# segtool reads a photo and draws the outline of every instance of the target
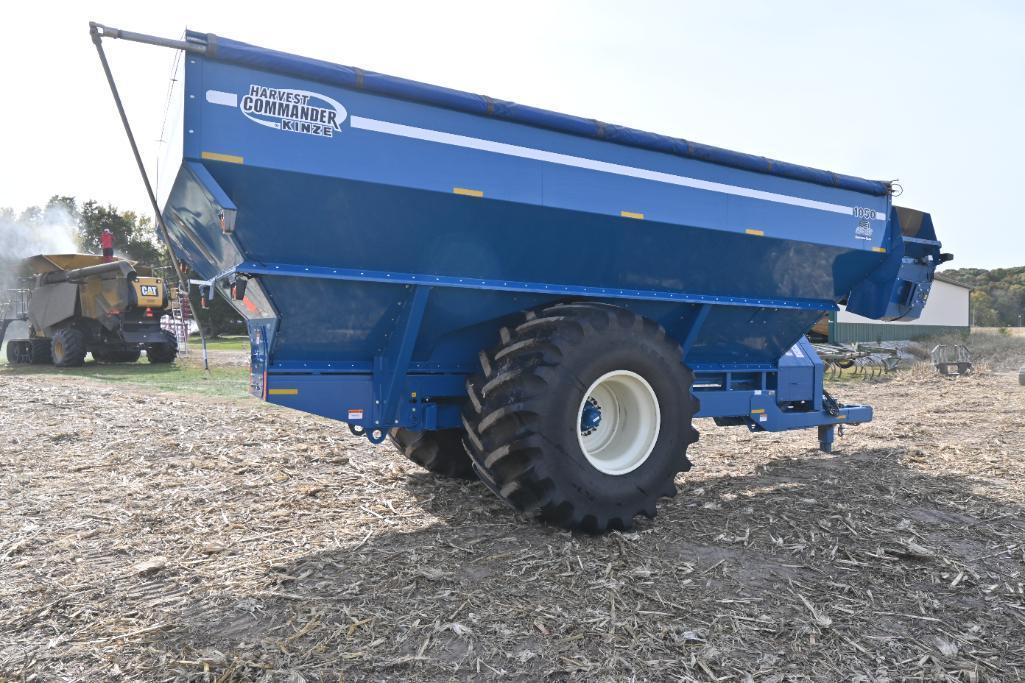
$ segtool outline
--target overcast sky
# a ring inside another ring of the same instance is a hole
[[[5,3],[0,106],[0,205],[20,209],[59,193],[91,198],[146,212],[148,205],[87,31],[89,19],[132,30],[178,38],[187,27],[269,47],[789,161],[876,179],[899,179],[905,190],[897,203],[931,212],[944,247],[957,255],[953,266],[1025,266],[1025,228],[1019,201],[1025,194],[1025,2],[860,1],[851,3],[801,2],[557,2],[287,2],[133,2]],[[108,54],[147,162],[156,161],[173,51],[110,40]]]

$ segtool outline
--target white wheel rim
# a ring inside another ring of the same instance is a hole
[[[657,441],[661,422],[660,407],[656,394],[648,382],[636,372],[617,370],[601,375],[585,393],[578,410],[576,426],[580,448],[588,462],[599,471],[611,475],[623,475],[640,467],[650,455]]]

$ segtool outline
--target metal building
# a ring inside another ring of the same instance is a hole
[[[970,294],[972,288],[936,273],[929,298],[920,317],[916,320],[908,322],[887,322],[869,319],[849,312],[843,307],[829,316],[829,340],[835,343],[873,342],[903,340],[913,340],[945,333],[969,333],[971,315]]]

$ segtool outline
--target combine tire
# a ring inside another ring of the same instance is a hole
[[[619,307],[590,303],[569,303],[528,312],[525,321],[513,329],[503,329],[500,347],[481,356],[483,374],[468,379],[469,400],[464,412],[466,446],[483,481],[518,510],[539,515],[543,520],[566,528],[594,533],[631,529],[636,514],[654,518],[658,498],[675,496],[674,475],[691,467],[685,451],[699,436],[690,423],[699,406],[690,391],[693,380],[691,372],[683,365],[681,347],[658,324]]]
[[[30,356],[29,362],[36,365],[49,364],[52,362],[51,351],[51,341],[47,339],[32,339],[29,343],[28,347]]]
[[[57,331],[51,339],[51,349],[53,364],[57,367],[77,367],[83,364],[86,353],[85,335],[80,331],[70,326]]]
[[[452,429],[433,431],[415,432],[403,429],[397,429],[390,433],[390,439],[395,447],[410,460],[433,473],[448,477],[470,479],[475,478],[471,461],[463,446],[461,429]]]
[[[171,363],[175,360],[177,353],[177,344],[174,340],[170,342],[157,344],[146,344],[146,351],[147,359],[150,363],[163,364]]]

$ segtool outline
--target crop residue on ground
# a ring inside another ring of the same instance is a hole
[[[880,383],[847,383],[840,399],[874,404],[877,420],[849,431],[832,456],[816,452],[814,432],[758,436],[701,421],[693,471],[679,479],[681,493],[634,533],[587,538],[519,519],[481,485],[433,479],[390,449],[350,437],[343,425],[247,400],[146,393],[143,388],[65,376],[4,374],[0,403],[0,679],[79,680],[215,680],[312,681],[477,678],[619,680],[1011,680],[1025,676],[1025,428],[1025,389],[1006,371],[947,381],[921,369]]]

